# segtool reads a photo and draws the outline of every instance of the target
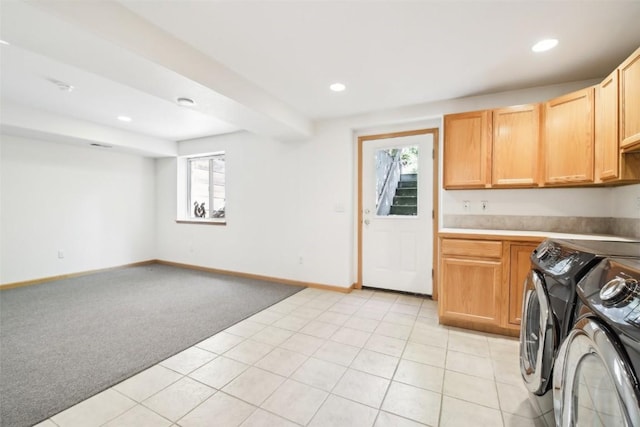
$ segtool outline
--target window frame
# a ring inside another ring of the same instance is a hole
[[[218,185],[215,180],[213,170],[213,164],[214,160],[222,158],[225,163],[225,170],[224,174],[225,180],[223,184],[225,191],[224,203],[226,209],[226,156],[225,150],[219,152],[189,156],[185,157],[185,163],[186,169],[185,173],[186,183],[185,211],[184,220],[179,220],[176,222],[185,223],[200,223],[226,225],[226,210],[225,208],[225,217],[221,218],[216,218],[209,216],[202,218],[195,217],[193,213],[193,204],[191,191],[192,189],[192,161],[196,161],[209,160],[209,193],[206,202],[209,207],[208,215],[212,215],[215,211],[213,202],[214,198],[214,185]]]

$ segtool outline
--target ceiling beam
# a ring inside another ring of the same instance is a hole
[[[50,0],[28,0],[24,2],[15,1],[3,4],[3,15],[10,15],[11,19],[2,19],[2,34],[14,44],[110,79],[171,102],[182,96],[196,100],[196,109],[238,127],[255,133],[286,140],[304,139],[312,135],[313,125],[309,119],[220,63],[140,17],[125,7],[113,1],[85,2]]]

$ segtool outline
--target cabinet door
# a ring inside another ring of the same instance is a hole
[[[502,264],[500,260],[481,259],[468,259],[444,256],[441,260],[441,271],[442,279],[440,299],[439,303],[442,304],[440,314],[453,319],[466,320],[478,323],[500,325],[500,289],[502,269]]]
[[[539,142],[540,109],[539,104],[498,109],[493,111],[492,165],[492,186],[533,186],[537,185],[539,177],[538,167],[539,163],[538,152]]]
[[[509,295],[508,314],[508,324],[513,325],[520,325],[522,310],[522,301],[524,289],[524,283],[530,269],[530,255],[537,246],[536,244],[531,244],[523,243],[521,244],[511,244],[510,251]]]
[[[447,115],[444,119],[444,188],[471,188],[484,187],[489,184],[489,174],[490,150],[489,143],[491,132],[490,111],[475,112]]]
[[[611,74],[597,87],[595,100],[596,104],[595,137],[596,181],[607,181],[619,178],[619,160],[620,154],[618,134],[618,71],[616,70]]]
[[[624,150],[631,149],[640,149],[640,47],[619,67],[620,73],[620,145]]]
[[[593,182],[594,172],[594,88],[590,87],[552,100],[545,103],[544,116],[544,179],[546,184],[555,184],[586,183]]]

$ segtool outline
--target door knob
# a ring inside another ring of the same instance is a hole
[[[365,209],[364,213],[367,214],[371,213],[370,212],[370,210],[369,209]]]
[[[370,220],[369,219],[365,219],[364,222],[365,225],[369,225],[370,224]]]

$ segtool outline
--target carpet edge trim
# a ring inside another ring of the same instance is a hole
[[[72,278],[107,271],[123,268],[159,264],[190,269],[195,270],[221,274],[230,276],[254,279],[275,283],[280,283],[289,285],[307,287],[345,293],[350,293],[353,289],[355,284],[346,287],[294,280],[242,272],[214,268],[175,262],[158,259],[154,259],[144,261],[104,268],[41,278],[4,284],[0,284],[0,291],[27,286],[40,284],[58,280]]]
[[[0,284],[0,291],[27,286],[34,285],[65,279],[73,278],[103,272],[124,268],[143,266],[157,263],[157,260],[151,259],[153,260],[148,260],[109,267],[78,272],[40,278],[23,281],[6,283],[7,284]]]
[[[285,284],[289,285],[314,288],[339,292],[344,293],[351,293],[353,285],[349,287],[345,287],[309,282],[295,280],[242,272],[214,268],[176,262],[157,259],[155,262],[159,264],[190,269],[194,270],[221,274],[230,276],[246,278],[260,280],[268,282]]]

